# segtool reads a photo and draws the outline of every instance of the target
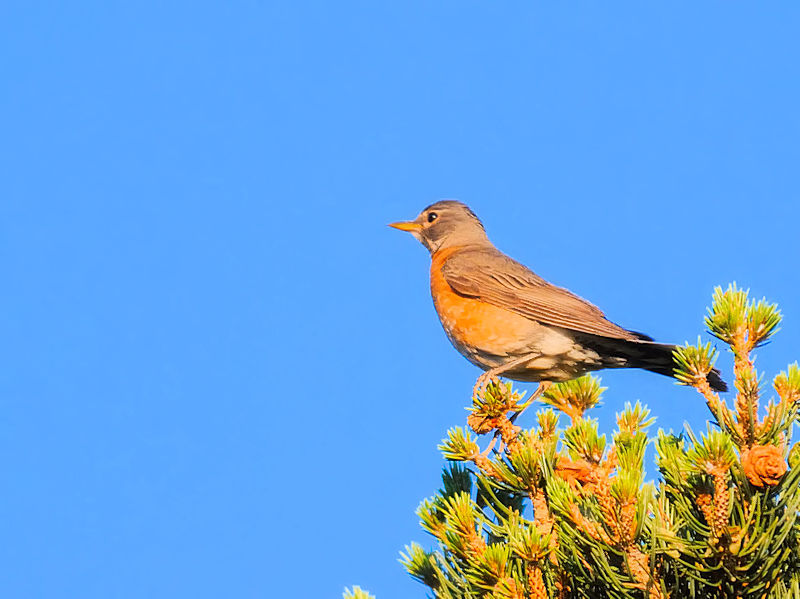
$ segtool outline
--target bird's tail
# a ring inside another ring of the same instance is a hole
[[[668,344],[662,344],[649,341],[632,341],[604,338],[595,338],[604,346],[600,348],[605,355],[614,356],[609,367],[623,367],[640,368],[670,377],[674,377],[675,364],[673,352],[676,346]],[[727,384],[722,380],[719,370],[713,369],[707,376],[707,381],[713,390],[723,392],[728,390]]]

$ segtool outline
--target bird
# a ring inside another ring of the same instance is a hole
[[[622,327],[608,320],[599,308],[564,288],[551,284],[525,266],[499,251],[489,239],[482,222],[466,204],[454,200],[444,200],[428,205],[414,220],[390,223],[390,227],[411,233],[431,253],[430,290],[435,308],[447,337],[455,348],[472,363],[484,371],[473,386],[473,399],[479,397],[491,382],[499,384],[500,374],[511,380],[540,383],[530,400],[543,392],[553,383],[571,380],[593,371],[612,368],[638,368],[674,378],[674,345],[655,342],[651,337]],[[717,369],[706,375],[711,388],[717,391],[728,390]]]

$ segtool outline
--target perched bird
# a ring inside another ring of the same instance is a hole
[[[650,337],[621,327],[607,319],[597,307],[567,290],[550,284],[526,267],[502,253],[489,241],[482,223],[465,204],[455,201],[441,201],[426,207],[414,221],[391,223],[391,227],[409,232],[427,248],[431,255],[430,285],[433,302],[444,329],[452,344],[471,362],[485,371],[478,380],[472,393],[476,396],[501,375],[514,380],[541,382],[537,394],[553,382],[569,380],[591,371],[608,368],[639,368],[668,376],[674,376],[673,345],[657,343]],[[716,369],[706,376],[710,386],[717,391],[726,391],[727,387]]]

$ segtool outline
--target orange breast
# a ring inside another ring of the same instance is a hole
[[[515,313],[479,300],[462,296],[454,292],[441,273],[441,268],[449,257],[461,248],[448,248],[437,252],[432,256],[431,271],[431,291],[435,307],[445,330],[452,343],[467,357],[472,361],[485,363],[491,356],[484,356],[481,360],[478,354],[487,354],[502,357],[524,352],[541,333],[541,326]]]

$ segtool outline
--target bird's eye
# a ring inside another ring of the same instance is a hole
[[[428,218],[427,219],[429,223],[431,223],[438,218],[438,214],[434,212],[432,212],[428,214]]]

